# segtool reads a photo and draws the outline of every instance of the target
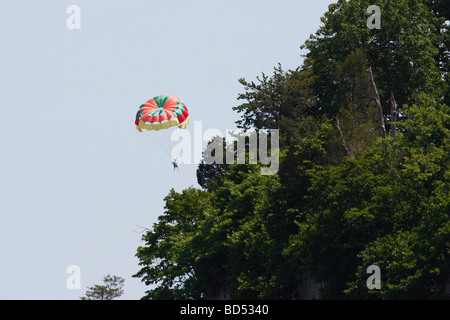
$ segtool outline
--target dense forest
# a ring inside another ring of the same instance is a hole
[[[444,299],[450,297],[450,139],[450,87],[449,83],[450,51],[450,2],[446,0],[339,0],[323,15],[321,27],[301,46],[306,52],[302,64],[294,70],[284,70],[281,65],[275,66],[272,75],[261,74],[253,81],[238,79],[243,87],[236,106],[230,106],[238,115],[237,126],[245,130],[279,129],[279,171],[273,175],[261,175],[261,164],[198,164],[197,177],[201,189],[191,188],[178,192],[172,191],[165,197],[165,212],[152,227],[143,234],[143,245],[137,248],[140,270],[134,275],[150,287],[143,299]],[[367,267],[377,265],[381,273],[381,288],[369,289]],[[377,5],[381,10],[381,28],[369,28],[367,7]]]

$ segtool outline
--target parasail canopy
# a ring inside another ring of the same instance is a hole
[[[189,121],[189,115],[187,107],[181,99],[168,95],[161,95],[147,101],[145,104],[141,105],[136,115],[135,123],[138,131],[142,132],[143,129],[148,130],[156,130],[167,129],[171,127],[177,126],[181,129],[185,129]]]

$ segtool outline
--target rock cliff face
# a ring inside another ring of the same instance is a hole
[[[298,298],[302,300],[310,300],[319,299],[320,297],[320,291],[325,285],[324,281],[318,282],[314,281],[309,275],[305,274],[301,274],[299,275],[298,275],[297,279],[299,283],[298,290]]]
[[[208,300],[227,300],[231,299],[231,298],[228,292],[222,287],[220,288],[214,289],[216,288],[210,288],[208,295],[205,296],[205,299]]]
[[[313,280],[309,275],[305,274],[299,274],[296,279],[298,284],[296,292],[293,292],[292,297],[286,299],[309,300],[314,300],[320,298],[320,291],[325,285],[324,281],[318,282]],[[221,287],[222,288],[210,288],[209,294],[205,296],[205,300],[227,300],[231,299],[230,294],[225,289]],[[448,289],[450,292],[450,281],[448,284]]]
[[[450,298],[450,279],[449,279],[445,282],[444,287],[444,289],[443,289],[445,297],[448,298]]]

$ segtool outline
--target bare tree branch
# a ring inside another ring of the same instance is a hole
[[[340,134],[341,140],[341,144],[345,149],[350,157],[350,158],[354,159],[352,158],[354,157],[347,147],[344,138],[344,136],[339,124],[339,120],[336,116],[336,125],[338,130]]]
[[[386,131],[384,122],[382,109],[381,102],[374,80],[371,66],[369,66],[368,70],[370,82],[371,82],[372,88],[374,92],[376,104],[377,106],[378,116],[380,127],[380,131],[382,138],[386,138]]]
[[[397,116],[397,104],[394,97],[392,90],[390,99],[391,105],[391,110],[392,134],[394,141],[398,141],[396,139],[396,134],[397,130],[396,126]]]

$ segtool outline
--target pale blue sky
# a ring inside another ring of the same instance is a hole
[[[169,94],[179,97],[188,105],[192,120],[202,121],[203,130],[214,128],[223,131],[234,128],[239,116],[231,108],[241,103],[235,99],[244,90],[237,80],[242,77],[252,81],[263,72],[270,74],[279,61],[285,69],[294,68],[302,64],[300,45],[320,27],[320,18],[333,1],[279,0],[196,0],[121,1],[113,0],[61,0],[21,1],[2,1],[0,8],[0,216],[0,299],[77,299],[85,293],[86,287],[98,283],[108,273],[126,278],[123,299],[140,299],[148,287],[130,276],[140,269],[135,255],[137,247],[142,244],[139,226],[150,227],[164,211],[163,200],[171,188],[180,191],[191,186],[198,187],[195,175],[197,164],[181,165],[179,172],[173,172],[169,158],[134,128],[134,118],[139,105],[156,95]],[[66,286],[66,267],[77,264],[81,269],[81,290],[69,290]],[[68,30],[66,8],[77,4],[81,10],[81,30]]]

